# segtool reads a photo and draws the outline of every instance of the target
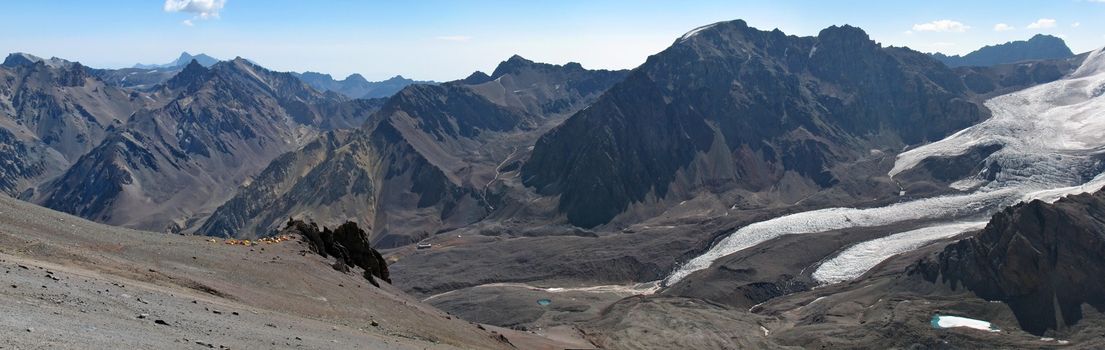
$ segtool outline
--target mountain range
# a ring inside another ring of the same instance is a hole
[[[100,70],[62,59],[11,53],[0,69],[0,192],[48,209],[4,198],[0,215],[27,220],[1,225],[0,243],[26,238],[16,253],[36,263],[81,266],[102,260],[104,278],[156,279],[138,285],[183,286],[234,305],[316,318],[370,312],[374,323],[359,330],[376,335],[379,319],[426,338],[431,324],[451,346],[462,348],[527,347],[676,348],[946,348],[1101,347],[1105,288],[1096,277],[1105,271],[1105,156],[1104,152],[1105,51],[1073,54],[1061,39],[1048,36],[986,47],[960,58],[881,45],[860,28],[834,25],[807,37],[754,28],[736,19],[694,28],[632,70],[594,70],[577,63],[549,64],[511,55],[490,72],[441,83],[396,78],[373,83],[356,74],[339,81],[326,74],[275,72],[240,57],[225,61],[185,53],[173,63]],[[60,214],[140,230],[202,236],[164,238],[181,249],[128,243],[160,237],[119,228],[120,242],[108,227]],[[276,276],[259,266],[291,269],[286,282],[259,280]],[[285,239],[302,235],[299,245],[259,245]],[[275,295],[296,301],[294,305],[265,301]],[[152,256],[172,261],[145,268]],[[65,236],[86,248],[67,250]],[[178,302],[176,288],[159,300]],[[239,260],[254,265],[234,273]],[[344,305],[329,300],[372,303]]]
[[[295,73],[304,82],[321,91],[333,91],[344,95],[350,98],[385,98],[393,95],[408,85],[417,84],[435,84],[431,81],[418,81],[405,78],[401,74],[383,81],[373,82],[369,81],[359,74],[353,74],[342,80],[335,80],[328,74],[312,72]]]
[[[1013,41],[1002,44],[984,47],[962,56],[958,55],[950,56],[938,53],[931,54],[933,57],[951,67],[972,66],[990,66],[1027,61],[1051,59],[1061,59],[1075,56],[1061,38],[1050,35],[1038,34],[1026,41]]]
[[[457,81],[434,85],[411,85],[388,99],[362,128],[348,134],[332,133],[300,151],[286,155],[260,173],[259,179],[240,189],[239,194],[218,210],[200,231],[210,235],[249,236],[269,233],[286,217],[306,216],[320,223],[333,223],[348,217],[357,217],[362,224],[373,228],[373,243],[387,248],[411,244],[438,232],[468,225],[486,217],[497,205],[488,188],[497,180],[502,169],[542,132],[599,96],[603,90],[620,80],[625,72],[585,70],[577,64],[559,66],[536,63],[515,55],[498,66],[493,79],[475,84]]]
[[[171,62],[163,64],[136,64],[131,68],[140,69],[178,68],[187,66],[190,62],[194,60],[205,67],[210,67],[222,60],[220,60],[202,53],[197,55],[193,55],[187,52],[183,52],[177,59]]]

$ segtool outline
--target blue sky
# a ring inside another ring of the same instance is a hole
[[[374,81],[398,74],[417,79],[449,80],[461,78],[476,70],[488,71],[512,54],[550,63],[580,62],[587,68],[632,68],[671,44],[679,36],[694,27],[723,20],[742,19],[765,31],[776,28],[793,35],[813,35],[826,26],[843,23],[859,26],[884,45],[907,46],[925,52],[965,53],[985,45],[1027,38],[1038,32],[1062,36],[1077,53],[1105,46],[1105,0],[993,1],[960,0],[900,1],[650,1],[589,0],[519,1],[412,0],[408,1],[304,0],[40,0],[5,2],[0,19],[0,52],[22,52],[77,60],[92,67],[121,67],[141,63],[167,63],[182,51],[201,52],[221,58],[246,57],[274,70],[319,71],[341,77],[357,72]]]

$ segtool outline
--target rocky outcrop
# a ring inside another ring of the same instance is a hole
[[[290,219],[281,234],[297,235],[301,236],[303,241],[307,242],[311,251],[324,257],[334,257],[335,261],[333,268],[338,271],[349,272],[351,267],[359,267],[363,269],[363,276],[374,285],[379,286],[375,279],[378,278],[391,283],[386,261],[381,254],[370,246],[367,233],[352,222],[346,222],[333,231],[325,227],[321,229],[314,223],[307,224],[303,221]]]
[[[950,67],[971,66],[989,66],[1033,60],[1054,59],[1068,58],[1074,55],[1062,38],[1048,35],[1038,34],[1026,41],[1013,41],[997,45],[987,46],[963,56],[956,55],[950,56],[937,53],[931,55]]]
[[[1022,329],[1038,335],[1051,330],[1064,330],[1083,319],[1083,305],[1088,305],[1105,312],[1105,191],[1094,194],[1073,195],[1051,204],[1040,201],[1019,204],[994,215],[987,227],[977,235],[948,246],[940,253],[922,260],[911,268],[911,273],[920,275],[930,282],[943,283],[953,288],[966,288],[983,299],[1003,301],[1012,309]]]

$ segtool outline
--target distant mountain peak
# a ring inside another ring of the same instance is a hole
[[[135,64],[133,68],[148,69],[173,68],[183,67],[189,64],[190,62],[195,61],[206,67],[210,67],[219,62],[220,60],[202,53],[197,55],[193,55],[186,51],[183,51],[178,58],[171,62],[164,64]]]
[[[866,41],[870,41],[869,35],[861,28],[845,24],[840,26],[834,25],[821,30],[818,35],[818,38],[835,37],[845,37],[854,39],[858,39]]]
[[[2,65],[8,67],[13,67],[33,65],[34,63],[43,60],[36,56],[30,54],[17,52],[18,53],[12,53],[8,55]]]
[[[368,83],[368,80],[362,76],[363,75],[357,73],[353,73],[348,76],[344,79],[344,81],[349,82],[359,82]]]
[[[533,61],[526,59],[521,56],[517,54],[515,54],[510,57],[509,57],[507,61],[510,62],[524,62],[533,63]]]
[[[1062,38],[1044,34],[1037,34],[1027,40],[1012,41],[1002,44],[986,46],[963,56],[957,55],[950,56],[938,53],[930,54],[933,58],[941,61],[950,67],[969,66],[989,66],[1033,60],[1069,58],[1074,55]]]
[[[497,78],[503,75],[517,72],[527,67],[532,67],[539,64],[524,58],[516,54],[506,60],[500,63],[493,72],[491,76],[493,78]]]
[[[304,72],[303,74],[293,73],[298,78],[312,87],[321,91],[332,91],[350,98],[375,98],[390,97],[408,85],[419,83],[426,84],[436,84],[431,81],[416,81],[400,75],[396,75],[383,81],[370,81],[360,74],[356,73],[351,74],[342,80],[335,80],[332,75],[312,72]]]
[[[174,62],[176,66],[182,66],[194,61],[206,67],[209,67],[220,61],[217,59],[212,57],[205,54],[192,55],[187,52],[182,52],[181,56]]]
[[[475,71],[467,77],[461,80],[462,83],[470,85],[474,85],[483,83],[492,80],[490,76],[485,73],[481,71]]]
[[[55,57],[49,59],[45,59],[28,53],[17,52],[8,55],[2,65],[8,67],[30,66],[37,63],[41,63],[48,67],[57,68],[67,68],[73,66],[73,62]]]

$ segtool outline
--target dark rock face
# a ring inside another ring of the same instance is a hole
[[[34,159],[28,146],[19,140],[8,130],[0,128],[0,173],[0,193],[15,196],[20,189],[22,180],[33,179],[43,174],[46,170],[42,161]]]
[[[963,56],[949,56],[938,53],[931,55],[950,67],[971,66],[989,66],[1033,60],[1056,59],[1067,58],[1074,55],[1062,39],[1054,36],[1038,34],[1026,41],[1014,41],[999,45],[987,46]]]
[[[1096,193],[1069,196],[1053,204],[1037,201],[1019,204],[994,215],[987,227],[977,235],[948,246],[940,254],[921,261],[911,268],[911,273],[919,274],[929,281],[949,284],[953,288],[963,287],[988,300],[999,300],[1009,305],[1023,330],[1039,335],[1049,330],[1061,330],[1074,325],[1083,318],[1082,305],[1086,304],[1105,312],[1105,191]]]
[[[386,262],[379,252],[369,246],[367,233],[352,222],[346,222],[333,231],[323,226],[321,232],[315,223],[308,224],[299,220],[289,220],[281,234],[293,234],[301,236],[309,245],[311,251],[325,257],[335,257],[334,268],[339,271],[349,272],[350,267],[361,267],[364,271],[363,276],[375,286],[379,286],[375,279],[379,278],[390,284],[391,282]]]
[[[157,172],[159,168],[156,157],[148,151],[145,145],[146,140],[140,135],[125,133],[119,133],[112,136],[79,160],[68,170],[67,174],[78,173],[82,176],[63,176],[45,185],[48,196],[40,203],[46,207],[98,221],[111,221],[111,213],[103,210],[112,206],[127,186],[135,184],[135,172],[142,171]]]
[[[665,197],[679,174],[697,174],[701,178],[679,186],[688,192],[700,188],[720,189],[740,188],[754,192],[773,187],[786,172],[796,173],[823,188],[833,186],[838,180],[830,168],[870,150],[861,143],[889,148],[935,140],[984,118],[982,107],[966,100],[967,89],[955,73],[924,54],[905,49],[880,47],[860,29],[846,26],[826,28],[816,37],[793,37],[777,31],[765,32],[748,27],[743,21],[720,22],[678,40],[673,46],[652,57],[594,103],[542,137],[521,170],[524,183],[545,195],[560,195],[559,209],[573,225],[591,227],[607,223],[633,203]],[[710,161],[694,164],[696,158],[711,153]]]

